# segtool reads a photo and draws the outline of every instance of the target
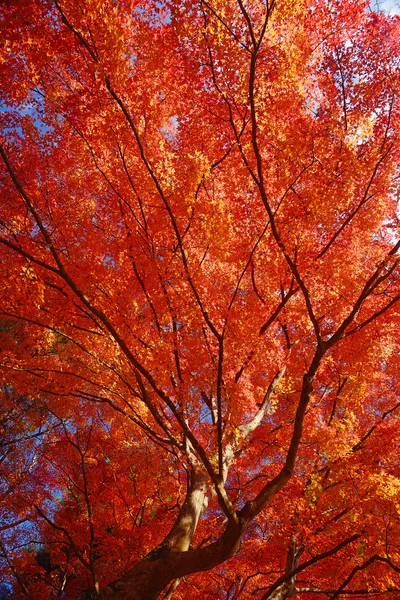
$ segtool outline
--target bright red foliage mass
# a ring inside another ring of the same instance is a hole
[[[363,0],[9,0],[1,4],[0,260],[2,276],[0,296],[1,387],[0,556],[1,599],[95,598],[120,600],[183,599],[310,599],[356,597],[400,598],[399,237],[399,19],[372,12]]]

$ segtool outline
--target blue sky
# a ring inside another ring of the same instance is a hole
[[[396,14],[400,14],[400,4],[399,0],[371,0],[371,5],[374,10],[379,10],[392,15]]]

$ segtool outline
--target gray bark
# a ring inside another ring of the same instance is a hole
[[[166,545],[161,545],[126,573],[123,577],[104,588],[100,595],[100,600],[156,600],[169,583],[176,579],[189,574],[201,571],[207,571],[224,562],[236,553],[240,545],[240,540],[245,527],[244,523],[237,524],[230,522],[219,540],[207,546],[186,551],[173,551]]]
[[[188,574],[200,571],[206,571],[225,561],[237,551],[244,528],[244,522],[235,523],[231,522],[217,542],[195,549],[191,549],[191,545],[197,524],[208,504],[210,493],[207,475],[203,472],[192,472],[188,490],[187,496],[174,525],[162,543],[119,579],[105,587],[100,593],[99,600],[156,600],[164,589],[174,580]]]
[[[284,582],[276,589],[269,594],[264,595],[262,600],[287,600],[287,598],[293,597],[297,592],[295,585],[295,575]],[[297,569],[299,565],[300,559],[304,551],[304,547],[298,544],[295,539],[291,541],[288,552],[285,569],[285,575],[288,575]]]

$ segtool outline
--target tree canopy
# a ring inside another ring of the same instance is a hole
[[[400,466],[399,329],[400,325],[399,154],[399,17],[375,12],[363,0],[8,0],[1,4],[0,105],[0,266],[0,368],[1,372],[0,445],[0,598],[12,600],[62,598],[111,600],[194,599],[319,600],[323,598],[400,598]]]

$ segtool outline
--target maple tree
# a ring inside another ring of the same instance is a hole
[[[400,299],[398,226],[399,18],[373,12],[362,0],[168,0],[164,2],[128,0],[9,0],[0,6],[3,37],[1,46],[0,251],[2,286],[0,293],[1,397],[0,598],[91,598],[122,600],[205,598],[283,600],[287,598],[400,597],[400,448],[399,353]]]

